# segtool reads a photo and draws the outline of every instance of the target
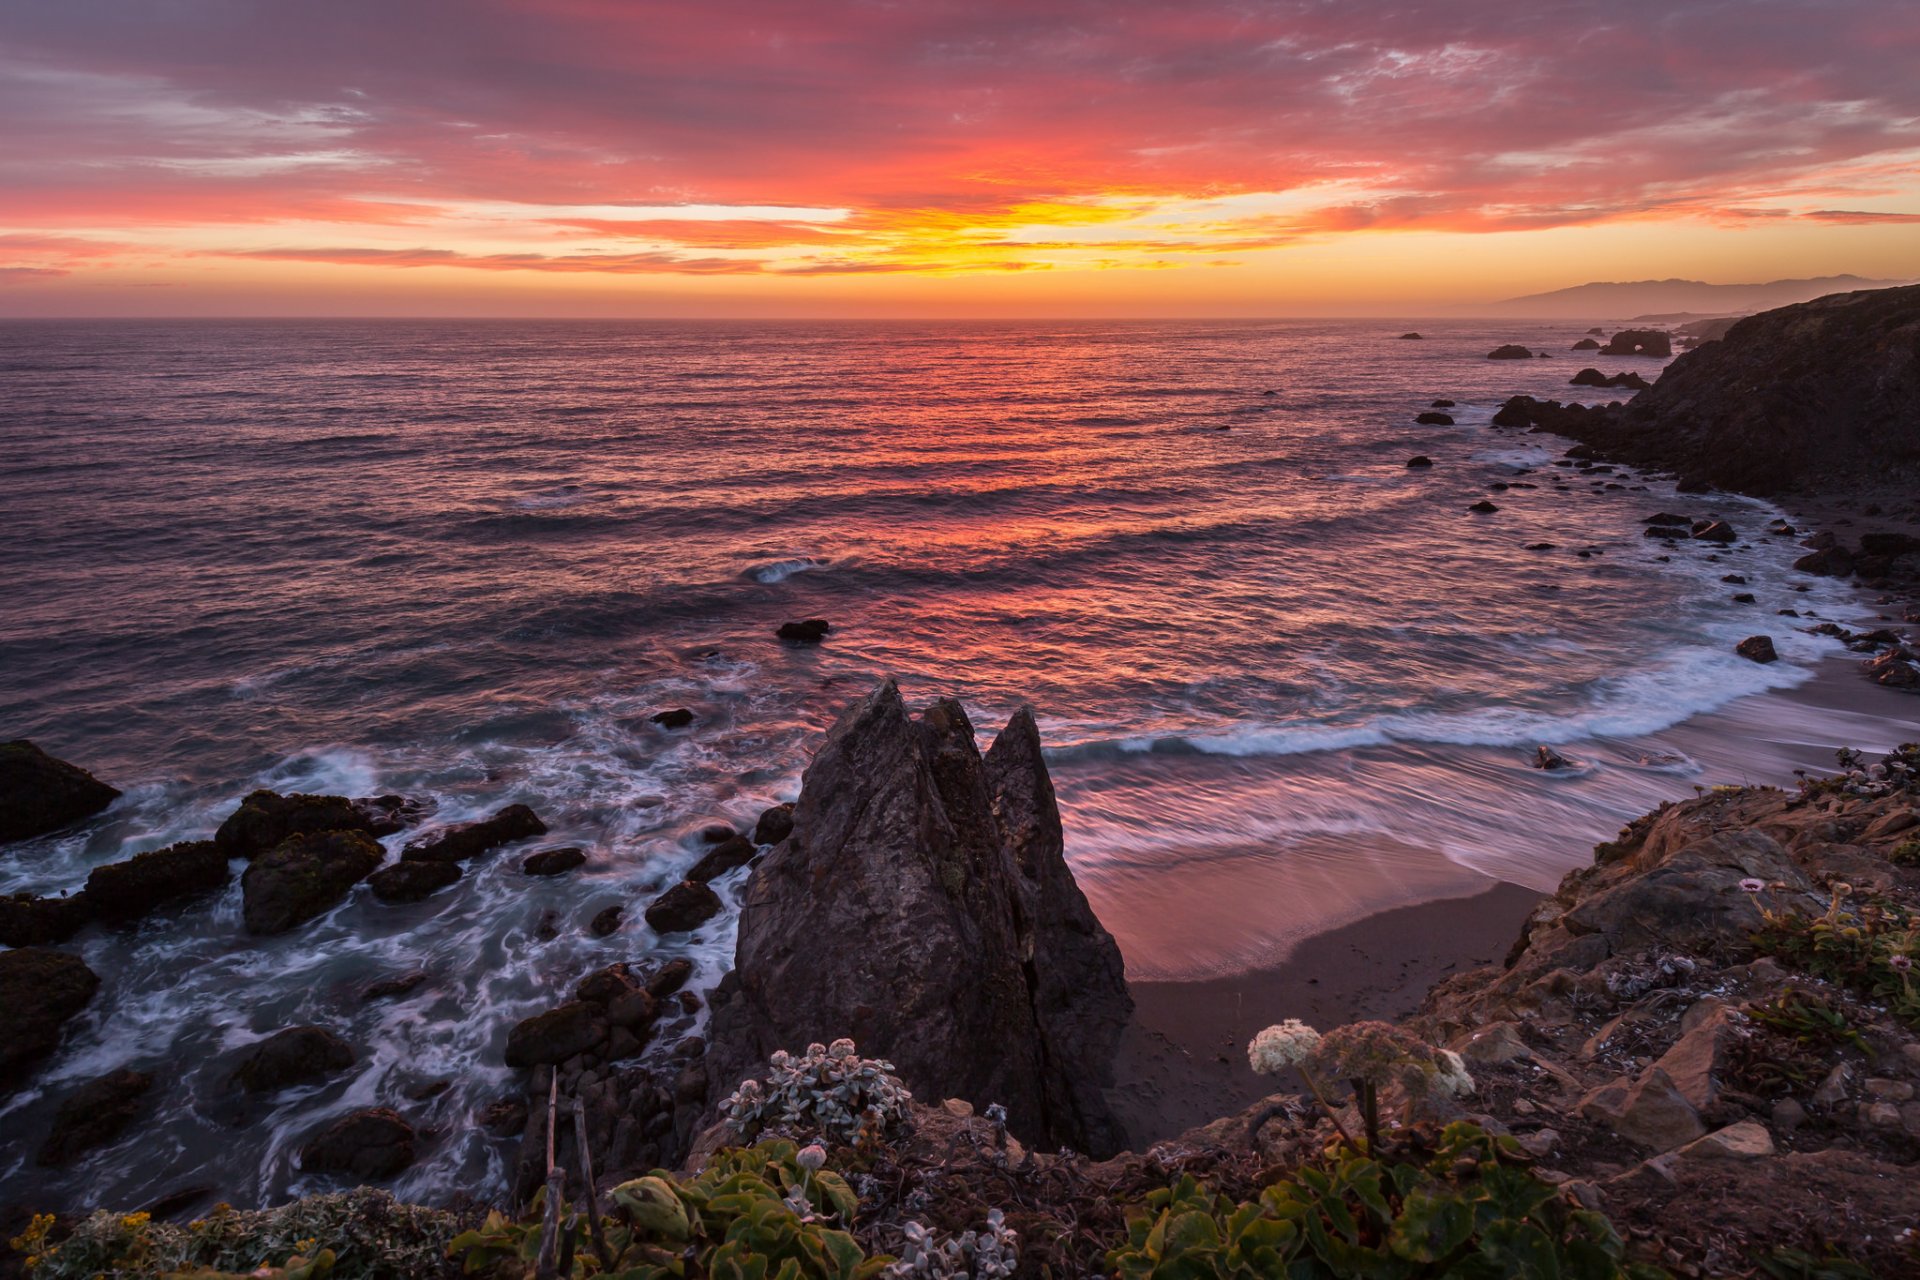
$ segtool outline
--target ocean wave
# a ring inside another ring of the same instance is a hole
[[[1787,661],[1763,666],[1718,650],[1687,647],[1657,666],[1596,681],[1587,708],[1546,709],[1488,706],[1460,711],[1403,711],[1381,714],[1353,724],[1253,722],[1147,736],[1134,735],[1081,741],[1050,750],[1049,759],[1068,760],[1115,758],[1146,753],[1255,757],[1284,756],[1400,745],[1520,748],[1652,735],[1748,695],[1799,686],[1812,676],[1810,667]],[[1783,656],[1809,661],[1838,647],[1820,637],[1799,636],[1780,642]]]
[[[824,568],[828,565],[828,561],[811,557],[795,557],[753,567],[744,572],[743,577],[764,584],[773,584],[781,582],[797,574]]]

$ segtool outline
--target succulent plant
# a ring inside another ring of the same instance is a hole
[[[912,1096],[895,1074],[890,1061],[860,1058],[852,1040],[842,1038],[827,1046],[812,1043],[799,1057],[780,1050],[771,1055],[766,1081],[745,1080],[726,1103],[726,1116],[743,1139],[752,1139],[768,1127],[794,1132],[818,1132],[840,1142],[854,1145],[867,1135],[880,1136],[896,1132],[907,1120]]]
[[[1004,1212],[997,1208],[989,1210],[985,1228],[942,1237],[921,1222],[908,1222],[903,1229],[905,1240],[900,1256],[881,1273],[883,1280],[1002,1280],[1013,1275],[1018,1261],[1018,1235],[1005,1225]]]

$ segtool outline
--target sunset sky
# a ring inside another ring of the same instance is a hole
[[[1920,5],[1908,0],[1299,2],[1061,3],[1050,0],[860,3],[528,0],[8,0],[0,25],[0,315],[1192,315],[1408,313],[1603,279],[1687,277],[1725,283],[1832,274],[1920,278]]]

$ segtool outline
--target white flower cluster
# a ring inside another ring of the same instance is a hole
[[[766,1081],[744,1080],[725,1105],[728,1118],[742,1137],[751,1137],[767,1126],[815,1130],[842,1142],[856,1142],[865,1126],[884,1132],[894,1128],[907,1117],[911,1095],[898,1078],[890,1061],[860,1058],[852,1041],[842,1038],[827,1046],[812,1043],[801,1057],[777,1050],[772,1056]]]
[[[1459,1097],[1471,1094],[1476,1087],[1460,1054],[1452,1050],[1440,1049],[1436,1053],[1433,1063],[1433,1071],[1431,1087],[1434,1094],[1449,1097]]]
[[[937,1240],[934,1230],[918,1222],[908,1222],[903,1229],[906,1238],[899,1258],[881,1273],[883,1280],[1004,1280],[1014,1274],[1017,1261],[1018,1234],[1005,1225],[1002,1209],[990,1209],[985,1229]]]
[[[1321,1036],[1315,1029],[1295,1019],[1289,1019],[1279,1024],[1268,1027],[1256,1034],[1248,1046],[1248,1056],[1251,1067],[1257,1074],[1270,1075],[1308,1063],[1321,1044]]]

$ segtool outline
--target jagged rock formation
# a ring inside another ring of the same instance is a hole
[[[1062,859],[1059,817],[1031,714],[1019,714],[983,760],[960,704],[942,699],[913,719],[891,680],[843,714],[806,773],[791,836],[763,859],[745,890],[735,968],[715,992],[707,1071],[711,1097],[724,1097],[744,1076],[758,1074],[769,1052],[850,1035],[864,1052],[894,1061],[909,1086],[923,1095],[1006,1105],[1012,1130],[1037,1143],[1108,1155],[1125,1141],[1102,1096],[1112,1053],[1132,1011],[1117,947],[1094,918]]]
[[[1858,483],[1874,490],[1913,482],[1920,473],[1920,285],[1830,296],[1746,318],[1730,326],[1724,337],[1680,355],[1654,384],[1619,411],[1560,414],[1541,425],[1604,449],[1609,456],[1702,479],[1721,487],[1763,495],[1832,490]]]
[[[102,810],[122,793],[82,769],[49,755],[27,740],[17,740],[0,744],[0,843],[22,840],[55,830]]]

